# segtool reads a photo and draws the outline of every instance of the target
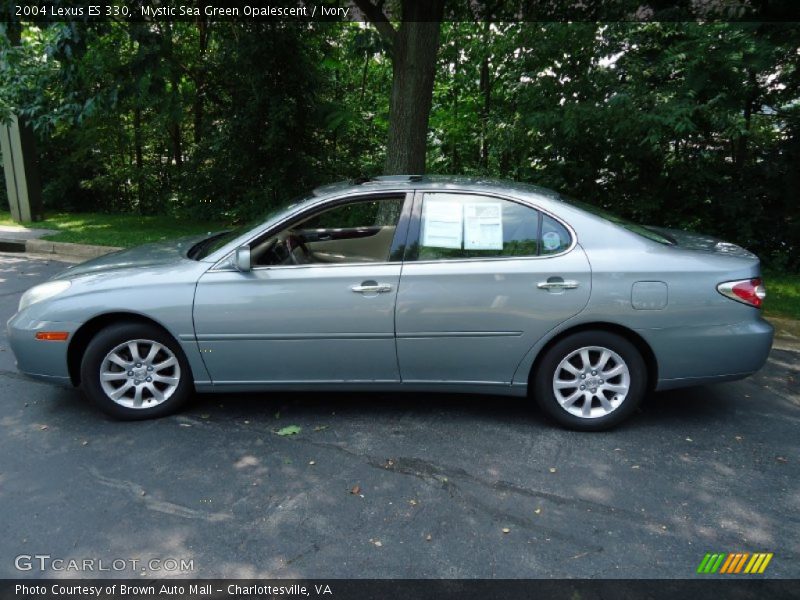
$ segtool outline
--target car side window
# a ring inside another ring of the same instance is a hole
[[[257,266],[383,262],[387,261],[404,200],[402,197],[349,202],[324,210],[294,224],[269,238],[257,241],[251,248],[251,260]]]
[[[566,250],[570,246],[571,240],[569,233],[563,225],[548,215],[542,215],[542,222],[540,238],[540,246],[542,255],[558,254]]]
[[[508,200],[469,194],[428,193],[423,197],[417,260],[433,260],[496,257],[535,256],[539,255],[539,210]]]

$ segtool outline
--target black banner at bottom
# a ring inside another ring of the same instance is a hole
[[[164,600],[259,600],[274,599],[397,600],[455,599],[462,600],[509,600],[520,598],[543,600],[663,600],[676,598],[690,600],[800,599],[800,580],[732,579],[714,578],[693,580],[379,580],[359,579],[353,580],[331,579],[284,580],[160,579],[140,580],[84,579],[0,580],[0,598],[26,600],[138,600],[149,598]]]

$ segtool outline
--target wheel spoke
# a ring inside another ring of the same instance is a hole
[[[613,407],[606,397],[602,394],[598,394],[598,398],[604,410],[608,413],[612,412],[614,409]]]
[[[628,390],[628,386],[624,385],[604,384],[603,389],[619,393],[625,392]]]
[[[563,389],[576,388],[579,386],[577,378],[573,380],[558,380],[554,381],[554,386],[558,389]]]
[[[132,341],[127,344],[133,362],[137,362],[142,361],[139,352],[138,343]]]
[[[152,363],[155,357],[158,353],[161,348],[161,344],[155,343],[152,343],[149,351],[144,360],[145,363]]]
[[[155,372],[158,372],[169,367],[175,366],[177,365],[177,361],[174,356],[172,356],[158,364],[153,365]]]
[[[152,376],[153,382],[158,382],[163,383],[174,386],[177,386],[179,382],[179,377],[168,376],[164,376],[156,374]]]
[[[121,367],[121,368],[128,369],[130,365],[130,362],[124,359],[115,352],[113,352],[108,355],[107,360]]]
[[[591,367],[591,363],[588,349],[585,348],[580,350],[580,357],[582,361],[581,369],[586,369]]]
[[[603,371],[603,368],[611,357],[610,353],[604,349],[601,354],[595,368],[599,371]]]
[[[155,401],[161,403],[165,398],[164,394],[155,386],[151,383],[146,383],[146,387],[150,392]]]
[[[576,367],[569,362],[565,360],[560,366],[560,368],[576,376],[580,373],[580,369]]]
[[[583,396],[583,393],[577,390],[572,394],[566,398],[561,401],[562,406],[566,408],[571,407],[579,398]]]
[[[133,387],[133,383],[131,381],[127,381],[127,382],[117,389],[108,395],[115,401],[120,399],[127,391]]]
[[[135,387],[134,395],[133,400],[133,408],[141,408],[143,401],[143,386],[140,385]]]
[[[618,364],[607,371],[603,371],[602,374],[605,378],[605,379],[609,379],[614,377],[626,371],[627,369],[626,365]]]
[[[591,413],[592,397],[591,393],[586,392],[583,394],[584,400],[582,410],[582,415],[585,417],[589,417]]]
[[[114,381],[127,379],[128,376],[126,372],[122,371],[123,372],[101,372],[101,381]]]

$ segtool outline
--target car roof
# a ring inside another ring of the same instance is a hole
[[[444,175],[393,175],[389,176],[363,177],[322,186],[315,189],[313,193],[318,197],[341,194],[352,191],[412,190],[416,189],[439,190],[443,191],[452,190],[471,190],[485,192],[520,194],[543,196],[553,200],[561,200],[561,195],[552,190],[531,184],[493,178]]]

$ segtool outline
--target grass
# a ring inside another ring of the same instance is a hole
[[[800,320],[800,274],[773,273],[768,270],[763,273],[764,282],[767,289],[767,296],[764,302],[764,309],[767,316],[775,316]]]
[[[46,239],[51,241],[123,247],[131,247],[145,243],[178,238],[184,236],[202,234],[211,231],[216,231],[226,228],[225,224],[217,222],[183,221],[170,217],[156,216],[143,216],[130,214],[116,215],[93,213],[51,213],[43,220],[29,225],[35,228],[52,229],[58,232],[53,235],[47,235]],[[0,211],[0,225],[18,225],[11,220],[10,213]]]

